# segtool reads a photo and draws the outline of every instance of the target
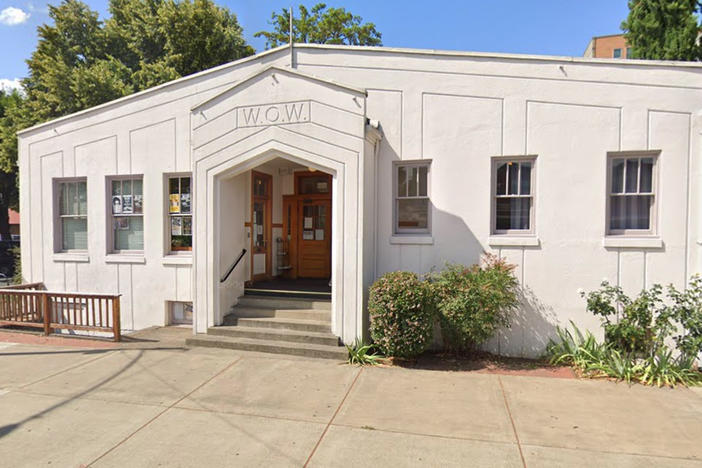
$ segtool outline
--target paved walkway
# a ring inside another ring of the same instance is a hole
[[[185,330],[167,329],[149,335],[157,340],[131,342],[119,348],[60,347],[52,344],[0,343],[0,465],[17,467],[56,466],[136,467],[221,466],[526,466],[702,466],[702,391],[656,389],[597,381],[390,368],[358,368],[327,361],[286,358],[220,350],[181,348]]]

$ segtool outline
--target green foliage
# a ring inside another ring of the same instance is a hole
[[[370,319],[370,330],[372,338],[379,349],[387,356],[406,358],[412,358],[422,353],[428,346],[432,337],[434,316],[430,290],[426,282],[421,281],[416,274],[409,272],[392,272],[384,275],[371,286],[368,304]]]
[[[326,4],[318,3],[309,10],[304,6],[300,4],[298,15],[293,15],[293,34],[294,42],[303,43],[334,44],[340,44],[370,46],[382,46],[381,33],[377,31],[373,23],[362,23],[362,18],[351,13],[342,8],[327,8]],[[273,27],[273,31],[259,31],[253,36],[266,38],[266,50],[289,42],[290,18],[290,13],[288,9],[283,9],[280,13],[272,12],[269,24]]]
[[[374,345],[366,343],[357,339],[352,345],[346,345],[349,354],[348,363],[354,365],[377,365],[382,357],[374,351]]]
[[[483,265],[474,265],[470,267],[450,264],[441,272],[431,277],[436,306],[439,313],[442,335],[448,347],[454,351],[467,351],[475,348],[493,336],[499,328],[509,326],[512,313],[516,310],[518,303],[517,291],[518,281],[513,275],[514,265],[508,264],[505,260],[492,255],[484,257]]]
[[[678,291],[674,287],[669,287],[669,298],[672,303],[673,313],[673,318],[680,326],[682,333],[678,333],[674,338],[678,350],[688,358],[693,359],[702,353],[702,277],[695,275],[691,279],[686,289],[682,292]]]
[[[190,74],[254,54],[253,49],[245,43],[235,15],[209,0],[109,0],[110,18],[103,23],[96,12],[79,0],[63,0],[58,6],[48,6],[51,22],[38,27],[39,42],[28,61],[29,75],[22,82],[25,99],[15,95],[9,105],[6,97],[0,97],[0,170],[10,175],[8,184],[0,180],[1,192],[14,208],[17,204],[16,176],[17,168],[17,131],[48,120],[72,113]],[[0,199],[0,212],[5,208]]]
[[[628,4],[630,12],[627,18],[620,27],[625,31],[625,37],[633,52],[634,58],[649,59],[696,61],[702,59],[702,46],[696,41],[700,30],[697,14],[699,10],[699,0],[629,0]]]
[[[677,358],[673,357],[672,351],[666,348],[660,348],[654,355],[644,359],[637,358],[632,354],[623,353],[613,347],[611,343],[599,343],[589,331],[584,335],[571,321],[573,332],[566,329],[557,329],[558,339],[550,342],[547,348],[547,353],[552,364],[567,364],[579,369],[585,376],[594,378],[603,377],[609,377],[628,382],[639,382],[645,385],[669,386],[682,385],[688,386],[702,385],[702,373],[694,369],[694,360],[681,355]]]
[[[19,246],[11,248],[11,252],[14,258],[14,274],[12,280],[12,284],[21,284],[24,282],[23,280],[21,268],[21,250]]]

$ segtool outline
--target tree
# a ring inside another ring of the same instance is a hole
[[[307,43],[376,46],[382,45],[381,38],[381,33],[377,31],[373,23],[362,23],[362,18],[351,13],[342,8],[327,8],[326,4],[318,3],[309,10],[303,5],[299,5],[299,14],[293,18],[293,36],[294,42]],[[273,27],[273,31],[259,31],[253,36],[266,38],[266,50],[289,42],[289,32],[290,12],[286,8],[279,13],[273,12],[269,23]]]
[[[700,29],[696,15],[700,7],[700,0],[629,0],[629,14],[626,20],[622,23],[621,28],[625,31],[624,35],[628,43],[632,48],[634,58],[649,59],[695,61],[702,59],[702,48],[698,40]]]
[[[30,75],[22,80],[24,98],[18,94],[2,95],[0,103],[0,218],[0,234],[4,233],[2,217],[7,215],[6,205],[16,206],[17,141],[16,132],[44,121],[72,113],[193,73],[254,54],[254,50],[246,44],[235,15],[209,0],[110,0],[111,17],[103,23],[96,12],[79,0],[64,0],[57,6],[48,6],[52,24],[44,24],[38,28],[39,41],[35,50],[27,61]]]

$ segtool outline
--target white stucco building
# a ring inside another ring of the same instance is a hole
[[[598,320],[586,312],[578,291],[595,289],[604,278],[633,293],[654,283],[684,285],[686,278],[700,270],[702,259],[702,193],[701,154],[702,66],[695,64],[311,45],[295,45],[265,52],[22,131],[19,135],[23,275],[27,281],[43,281],[50,290],[122,293],[122,328],[136,329],[188,319],[183,311],[192,302],[193,330],[199,334],[218,324],[248,286],[277,277],[315,279],[331,286],[331,331],[347,343],[367,332],[366,302],[368,286],[384,272],[403,269],[424,273],[447,262],[476,263],[483,251],[497,253],[517,265],[516,273],[524,289],[523,305],[513,327],[488,344],[491,351],[530,356],[541,353],[555,326],[572,320],[582,328],[599,329]],[[243,248],[248,251],[228,278],[220,281]]]

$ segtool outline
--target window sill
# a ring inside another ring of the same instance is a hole
[[[140,254],[108,254],[105,258],[105,263],[130,264],[145,264],[146,262],[144,255]]]
[[[663,247],[663,240],[659,237],[643,237],[607,236],[603,240],[603,246],[607,248],[647,248],[658,249]]]
[[[488,244],[492,247],[516,247],[520,246],[525,247],[536,247],[540,246],[540,239],[535,236],[512,236],[506,235],[502,236],[498,235],[493,235],[488,238]]]
[[[54,253],[53,258],[53,262],[64,262],[87,263],[91,262],[87,253],[78,253],[61,252],[57,253]]]
[[[390,244],[405,245],[431,245],[435,242],[432,236],[414,235],[394,235],[389,238]]]
[[[162,258],[162,265],[192,265],[192,255],[188,254],[189,255],[183,254],[170,254]]]

